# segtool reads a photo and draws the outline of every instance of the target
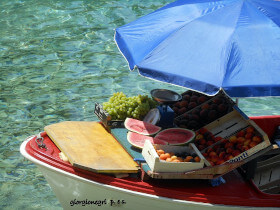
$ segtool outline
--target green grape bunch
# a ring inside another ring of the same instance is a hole
[[[149,111],[151,109],[156,107],[157,106],[157,102],[151,98],[146,95],[140,95],[136,96],[128,97],[122,92],[117,92],[113,94],[113,95],[109,100],[108,102],[105,102],[101,105],[103,105],[103,109],[109,113],[113,121],[114,120],[125,120],[127,117],[136,119],[141,120],[142,120]]]

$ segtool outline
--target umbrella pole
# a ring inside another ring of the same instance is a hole
[[[239,98],[236,98],[236,104],[238,107]]]

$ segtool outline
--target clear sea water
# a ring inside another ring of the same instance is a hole
[[[38,134],[47,125],[67,120],[78,121],[93,121],[98,120],[93,112],[95,102],[104,102],[115,92],[122,91],[129,96],[140,94],[149,94],[151,89],[162,87],[181,92],[185,91],[185,89],[157,82],[140,77],[136,72],[129,72],[126,61],[119,52],[114,42],[114,29],[122,25],[151,12],[164,5],[171,2],[171,0],[113,0],[109,1],[101,0],[82,0],[78,1],[70,0],[0,0],[0,109],[1,107],[0,117],[1,121],[0,130],[0,209],[62,209],[54,194],[39,170],[33,164],[22,157],[19,151],[20,144],[30,135]],[[248,116],[280,114],[280,98],[260,98],[258,99],[240,99],[239,106]]]

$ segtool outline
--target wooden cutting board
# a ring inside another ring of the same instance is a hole
[[[46,126],[44,129],[48,135],[56,145],[67,157],[73,166],[96,172],[105,173],[136,173],[139,169],[138,165],[119,143],[100,123],[96,122],[70,121],[63,122]]]

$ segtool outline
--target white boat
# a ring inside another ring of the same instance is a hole
[[[94,209],[143,209],[147,210],[164,209],[168,210],[173,209],[236,209],[279,209],[280,205],[280,194],[270,194],[260,191],[255,183],[251,180],[246,180],[239,170],[234,170],[224,175],[223,178],[227,183],[213,187],[208,180],[167,180],[151,179],[145,180],[141,179],[141,174],[137,173],[129,176],[117,177],[110,174],[98,173],[74,167],[68,162],[63,161],[59,156],[60,151],[46,133],[42,131],[41,135],[44,139],[44,145],[48,148],[47,150],[39,146],[40,144],[36,143],[37,136],[30,137],[23,142],[20,149],[21,154],[36,165],[41,171],[57,197],[64,209],[83,209],[87,208]],[[276,126],[280,124],[280,116],[252,117],[252,119],[266,132],[271,135]]]

